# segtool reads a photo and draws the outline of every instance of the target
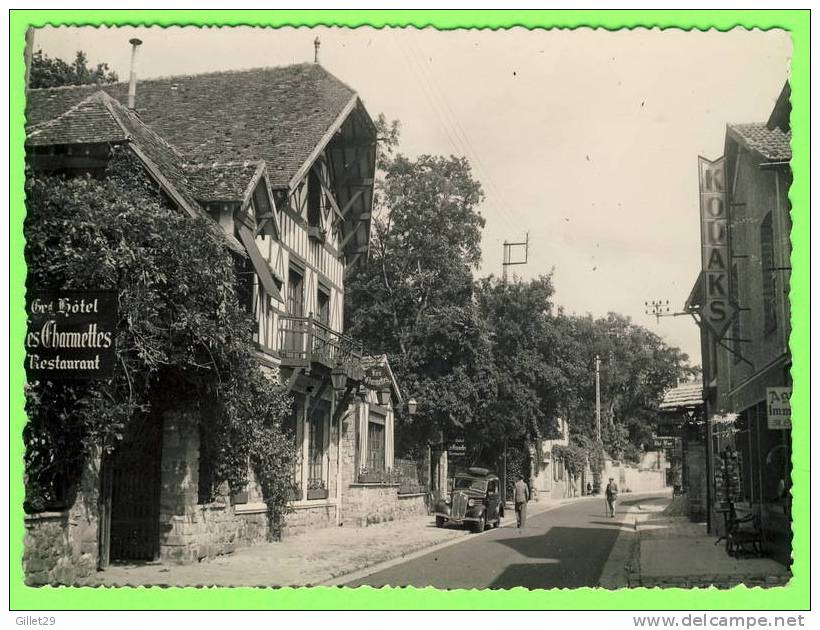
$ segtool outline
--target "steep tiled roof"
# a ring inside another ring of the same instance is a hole
[[[264,165],[263,161],[249,162],[219,163],[204,165],[186,165],[184,171],[186,179],[198,199],[203,202],[209,202],[239,200],[244,198],[248,186],[260,166]]]
[[[175,147],[192,163],[226,163],[265,159],[273,188],[285,188],[340,115],[355,100],[355,92],[316,63],[290,66],[214,73],[139,81],[135,90],[138,116],[148,127]],[[82,86],[32,90],[28,93],[27,114],[30,126],[53,120],[82,101],[94,92],[102,89],[122,103],[127,102],[128,84],[119,83],[108,85]]]
[[[670,410],[679,408],[692,407],[703,405],[703,387],[700,381],[683,383],[672,389],[667,391],[659,407],[662,410]]]
[[[750,123],[748,124],[732,124],[728,126],[729,134],[748,148],[759,153],[768,160],[775,161],[787,161],[791,159],[791,131],[786,132],[778,127],[770,129],[766,123]]]
[[[112,113],[106,102],[105,94],[98,92],[86,98],[57,117],[29,128],[26,142],[30,146],[44,146],[60,144],[85,143],[105,143],[126,141],[126,134]]]

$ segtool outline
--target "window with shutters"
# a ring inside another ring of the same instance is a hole
[[[760,227],[761,262],[764,329],[764,334],[768,335],[775,330],[777,323],[776,310],[777,306],[776,291],[776,272],[774,258],[774,249],[772,221],[772,213],[768,212]]]

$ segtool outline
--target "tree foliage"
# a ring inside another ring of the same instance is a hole
[[[76,85],[113,83],[118,81],[118,75],[110,69],[108,63],[99,63],[93,67],[89,65],[86,53],[78,50],[74,59],[70,64],[59,58],[52,58],[45,54],[41,49],[33,53],[31,63],[29,81],[29,88],[47,88]]]
[[[476,209],[484,196],[465,158],[424,155],[414,159],[385,150],[381,154],[376,192],[370,259],[366,265],[358,268],[346,284],[346,329],[376,353],[386,352],[404,390],[418,400],[418,412],[414,418],[403,417],[397,427],[398,452],[423,444],[443,432],[445,439],[463,433],[481,418],[489,400],[495,395],[487,329],[473,300],[474,289],[473,272],[480,260],[480,239],[484,221]],[[380,118],[380,137],[391,151],[397,142],[399,125]]]
[[[559,415],[561,376],[550,361],[551,347],[553,336],[551,317],[553,288],[550,276],[542,276],[531,281],[500,281],[492,276],[478,281],[477,298],[482,317],[486,320],[491,333],[492,357],[496,373],[497,393],[483,419],[485,442],[497,448],[502,445],[505,439],[532,441],[539,437],[548,439],[555,437],[556,419]]]
[[[468,435],[468,446],[483,452],[483,460],[490,463],[510,439],[522,444],[554,436],[555,417],[564,417],[570,425],[573,444],[582,450],[596,472],[603,468],[604,451],[596,436],[595,407],[595,356],[601,357],[602,439],[605,450],[616,457],[637,458],[652,436],[657,406],[665,390],[690,371],[686,356],[646,329],[615,313],[602,318],[570,315],[555,307],[551,274],[531,280],[503,282],[491,277],[475,281],[474,272],[481,256],[480,241],[484,220],[477,209],[484,196],[465,158],[425,156],[413,160],[397,152],[400,125],[380,115],[377,124],[382,147],[369,263],[355,272],[346,287],[346,329],[378,352],[387,351],[404,390],[419,401],[419,415],[414,419],[405,418],[396,430],[420,444],[440,429],[447,435]]]
[[[115,372],[111,380],[72,384],[43,381],[29,383],[27,394],[26,463],[29,481],[28,505],[35,509],[39,493],[48,491],[46,482],[54,470],[69,463],[74,472],[95,445],[111,453],[140,418],[174,408],[199,405],[204,423],[202,453],[211,459],[215,485],[227,481],[235,490],[247,483],[249,460],[265,494],[272,516],[279,518],[284,511],[292,455],[289,438],[281,431],[281,418],[289,411],[289,401],[278,381],[263,374],[253,355],[252,320],[237,301],[234,261],[215,225],[206,218],[192,218],[164,204],[160,194],[128,149],[116,150],[102,179],[45,177],[27,173],[26,257],[28,289],[117,289],[119,298]]]

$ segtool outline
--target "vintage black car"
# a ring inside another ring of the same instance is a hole
[[[434,506],[436,525],[441,528],[447,523],[461,524],[468,523],[475,533],[480,533],[489,525],[495,528],[499,527],[504,514],[504,506],[500,491],[500,481],[497,475],[490,473],[487,469],[474,467],[463,473],[455,474],[452,491],[449,495],[438,500]]]

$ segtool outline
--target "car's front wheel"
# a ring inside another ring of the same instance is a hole
[[[436,516],[435,521],[436,527],[440,528],[444,527],[445,521],[444,517],[440,516]]]
[[[481,515],[478,520],[479,521],[474,522],[473,529],[474,533],[480,533],[484,531],[486,524],[484,515]]]

